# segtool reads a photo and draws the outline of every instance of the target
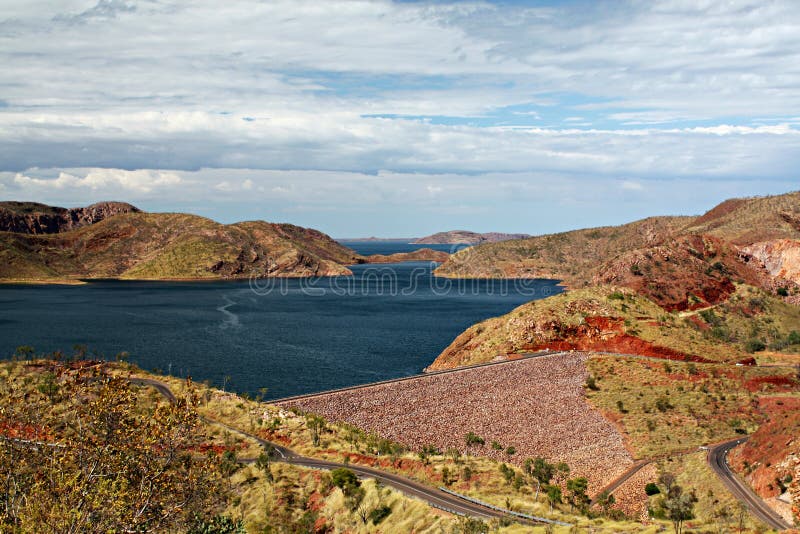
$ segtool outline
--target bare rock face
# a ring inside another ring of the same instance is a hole
[[[138,208],[123,202],[101,202],[85,207],[68,209],[59,207],[53,207],[38,203],[9,201],[0,203],[0,231],[29,234],[50,234],[63,232],[90,225],[117,214],[140,212]]]
[[[742,250],[761,261],[766,268],[773,277],[780,278],[793,282],[800,285],[800,240],[782,239],[780,240],[769,241],[752,244]]]

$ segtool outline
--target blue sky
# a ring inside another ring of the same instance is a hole
[[[800,12],[792,1],[532,2],[253,1],[97,0],[31,0],[3,2],[0,8],[0,197],[75,206],[106,199],[125,200],[151,211],[191,211],[225,222],[257,218],[313,226],[336,236],[417,236],[448,229],[542,233],[587,226],[621,223],[652,214],[697,214],[730,197],[797,191],[800,154]]]

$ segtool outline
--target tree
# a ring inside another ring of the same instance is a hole
[[[315,446],[319,446],[321,433],[326,429],[326,422],[323,417],[315,414],[310,414],[306,416],[306,423],[312,438],[312,444]]]
[[[616,502],[614,495],[607,491],[603,491],[598,495],[597,499],[597,503],[603,511],[604,515],[608,515],[610,509]]]
[[[268,482],[273,482],[273,476],[271,470],[271,450],[269,450],[260,454],[256,460],[255,465],[258,469],[264,472],[266,478]]]
[[[672,521],[675,534],[681,534],[683,530],[683,526],[684,522],[694,518],[694,505],[698,500],[694,492],[684,492],[683,488],[676,484],[672,484],[662,500],[661,505],[665,512],[666,517]]]
[[[553,477],[556,470],[556,466],[547,462],[543,457],[537,457],[533,459],[527,459],[524,464],[524,471],[535,480],[537,484],[535,499],[538,499],[539,490],[541,486],[549,484]]]
[[[186,531],[199,522],[212,522],[226,494],[222,483],[223,475],[215,458],[191,453],[199,446],[200,420],[196,410],[198,397],[191,383],[187,381],[188,393],[172,402],[141,406],[137,391],[125,378],[104,375],[99,366],[76,368],[56,362],[49,362],[45,371],[54,374],[52,382],[58,385],[59,396],[55,410],[48,392],[35,391],[35,381],[27,388],[19,388],[4,399],[3,416],[27,429],[26,437],[40,444],[34,446],[18,441],[0,440],[0,485],[5,495],[5,506],[0,509],[0,531],[27,532],[99,532]]]
[[[572,510],[576,507],[581,510],[583,510],[589,501],[587,493],[588,485],[588,480],[584,477],[578,477],[573,479],[569,479],[566,484],[567,490],[569,493],[569,500]]]
[[[360,481],[355,473],[349,469],[345,468],[337,468],[331,472],[331,479],[334,485],[341,489],[347,503],[352,510],[356,509],[363,499],[365,492],[361,485]]]
[[[562,502],[562,491],[560,486],[554,485],[547,485],[545,491],[546,491],[547,499],[550,505],[550,511],[552,512],[554,505]]]

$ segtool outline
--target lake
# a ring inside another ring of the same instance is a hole
[[[0,285],[0,355],[10,356],[19,345],[31,345],[38,353],[59,350],[69,353],[77,343],[108,358],[124,351],[130,353],[130,360],[145,369],[166,372],[253,394],[266,387],[268,399],[353,385],[420,373],[462,330],[483,319],[502,314],[523,303],[562,291],[554,280],[449,280],[432,277],[430,263],[352,266],[354,276],[303,280],[272,279],[252,281],[174,282],[99,281],[79,286],[42,286]],[[345,243],[361,254],[388,253],[421,248],[400,243]],[[431,247],[449,251],[450,245]]]

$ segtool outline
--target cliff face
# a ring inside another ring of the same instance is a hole
[[[109,217],[94,224],[54,234],[0,233],[0,279],[34,280],[91,278],[158,279],[194,279],[333,276],[352,274],[345,265],[359,262],[359,256],[321,232],[286,224],[276,224],[260,221],[223,225],[202,217],[184,214],[128,212]]]
[[[68,209],[59,207],[53,207],[37,203],[19,202],[0,202],[0,231],[30,234],[53,234],[72,230],[99,222],[109,217],[123,213],[135,213],[141,211],[137,208],[124,202],[101,202],[85,207]]]
[[[757,243],[746,247],[742,250],[761,261],[768,272],[774,277],[787,280],[796,284],[800,284],[800,240],[784,239]]]

